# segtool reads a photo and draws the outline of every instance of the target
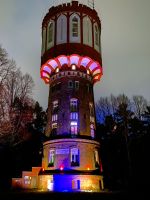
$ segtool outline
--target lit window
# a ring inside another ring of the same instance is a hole
[[[70,114],[70,119],[73,120],[78,120],[78,113],[77,112],[73,112],[71,113]]]
[[[79,81],[75,81],[75,89],[79,89]]]
[[[76,70],[76,65],[72,65],[71,69],[72,67],[72,70]]]
[[[78,133],[78,129],[77,122],[76,121],[72,121],[70,124],[71,131],[71,135],[77,135]]]
[[[57,113],[58,111],[58,100],[54,100],[56,101],[53,101],[53,113]]]
[[[48,27],[48,43],[51,43],[53,40],[53,23],[51,22]]]
[[[49,153],[48,164],[49,162],[48,167],[53,167],[54,165],[55,151],[54,149],[50,149]]]
[[[92,123],[90,126],[91,137],[94,138],[95,137],[95,133],[94,126]]]
[[[52,129],[57,129],[57,123],[53,123],[52,125]]]
[[[69,80],[68,83],[68,88],[73,88],[73,81]]]
[[[70,100],[70,111],[73,112],[77,112],[78,110],[78,100],[74,98]]]
[[[96,24],[95,27],[95,44],[98,45],[99,45],[98,30],[98,28]]]
[[[71,151],[71,166],[79,166],[79,149],[77,148],[72,148]]]
[[[78,37],[78,19],[75,15],[75,17],[73,17],[72,22],[72,36],[74,37]]]
[[[57,66],[56,71],[57,74],[59,72],[59,68]]]
[[[57,114],[53,114],[52,117],[52,122],[59,120],[58,119],[58,115]]]
[[[31,177],[29,176],[24,176],[24,184],[28,185],[31,184]]]
[[[52,123],[52,128],[51,135],[54,136],[57,134],[57,123]]]
[[[94,155],[95,167],[98,168],[99,168],[99,155],[98,150],[96,150],[94,151]]]
[[[88,69],[87,72],[88,76],[90,73],[90,71]]]

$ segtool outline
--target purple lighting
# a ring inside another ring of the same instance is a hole
[[[103,73],[102,70],[102,68],[99,63],[95,61],[88,57],[83,57],[76,54],[72,54],[74,55],[67,56],[63,55],[59,56],[56,58],[48,60],[41,68],[41,78],[46,82],[44,83],[49,83],[50,81],[50,77],[52,72],[58,67],[60,69],[65,63],[70,69],[71,65],[75,64],[79,69],[81,66],[83,67],[90,70],[93,80],[94,83],[100,80],[101,77]]]

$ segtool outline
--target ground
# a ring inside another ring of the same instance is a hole
[[[118,191],[114,192],[106,191],[100,193],[82,192],[76,192],[72,193],[64,192],[60,193],[48,192],[27,191],[4,191],[0,193],[0,200],[42,200],[53,200],[57,199],[66,200],[125,200],[132,199],[130,200],[138,199],[145,200],[149,199],[149,198],[146,193],[147,192],[137,191],[132,192],[122,191]]]

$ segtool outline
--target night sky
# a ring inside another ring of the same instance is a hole
[[[150,14],[149,10],[150,6],[150,0],[95,0],[95,7],[101,20],[102,25],[101,42],[102,48],[103,70],[104,74],[100,82],[96,84],[94,88],[95,92],[95,100],[98,100],[102,96],[108,96],[111,94],[117,95],[121,93],[124,93],[130,97],[134,95],[143,95],[146,99],[150,101],[150,21]],[[45,108],[47,107],[48,97],[48,87],[40,78],[40,65],[41,43],[41,26],[43,17],[47,13],[49,8],[55,3],[61,3],[67,1],[39,0],[0,0],[0,44],[6,49],[9,54],[10,58],[13,58],[23,73],[30,73],[34,79],[35,85],[33,94],[35,99]],[[87,0],[81,1],[78,1],[87,4]]]

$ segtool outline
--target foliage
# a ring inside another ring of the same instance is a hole
[[[32,92],[34,84],[33,81],[32,77],[28,74],[22,74],[22,73],[19,68],[17,68],[15,61],[9,59],[6,50],[4,49],[0,46],[0,101],[0,142],[3,143],[8,143],[12,144],[17,143],[23,140],[24,140],[26,129],[27,124],[31,122],[33,118],[33,111],[34,101],[32,98]]]

